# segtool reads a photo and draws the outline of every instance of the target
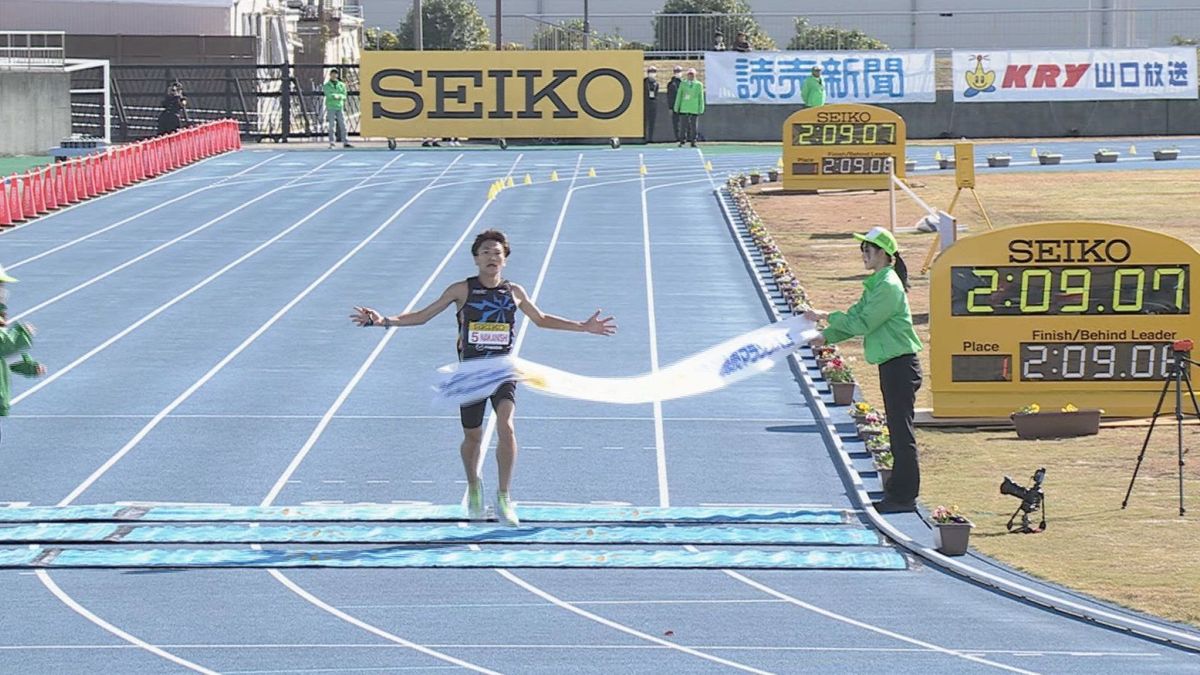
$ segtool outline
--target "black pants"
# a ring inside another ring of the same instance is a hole
[[[680,113],[672,111],[671,115],[672,117],[672,124],[675,142],[683,142],[681,117]]]
[[[894,462],[892,475],[884,489],[887,500],[899,503],[910,503],[919,495],[920,475],[914,428],[914,410],[916,393],[922,383],[922,374],[920,364],[915,354],[908,354],[891,359],[879,365],[880,382]]]
[[[681,113],[682,121],[682,136],[679,140],[681,143],[686,141],[694,144],[697,140],[698,126],[698,115],[685,113]]]
[[[654,106],[655,99],[648,99],[645,101],[644,124],[644,140],[647,144],[653,142],[654,133],[656,118],[656,109]]]

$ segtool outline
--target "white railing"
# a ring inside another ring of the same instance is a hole
[[[60,69],[64,66],[65,50],[65,32],[2,31],[0,35],[0,69],[13,70]]]

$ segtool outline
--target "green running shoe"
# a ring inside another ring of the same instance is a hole
[[[510,526],[519,526],[520,522],[516,514],[515,508],[507,493],[502,493],[498,492],[496,498],[496,510],[498,519],[503,523]]]
[[[481,480],[468,488],[468,518],[472,521],[481,521],[486,519],[486,513],[484,503],[484,488],[483,481]]]

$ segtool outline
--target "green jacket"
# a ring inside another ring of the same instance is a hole
[[[699,80],[690,81],[685,79],[680,82],[673,106],[673,111],[678,113],[700,115],[704,113],[705,107],[705,97],[703,84]]]
[[[37,374],[37,363],[24,354],[22,361],[9,365],[6,358],[12,355],[23,352],[31,347],[32,337],[26,327],[22,323],[11,327],[0,328],[0,375],[0,416],[6,416],[10,407],[11,392],[9,370],[31,377]]]
[[[921,351],[922,345],[914,330],[908,300],[902,282],[892,267],[888,266],[874,273],[863,281],[864,291],[858,302],[844,312],[833,312],[828,319],[828,326],[823,332],[826,342],[832,344],[863,335],[865,358],[868,363],[879,364],[896,357]]]
[[[345,102],[347,98],[347,87],[343,81],[326,80],[323,85],[324,100],[326,109],[338,111],[344,109]]]
[[[826,96],[823,81],[819,78],[810,75],[803,80],[801,92],[802,99],[806,107],[818,107],[825,104]]]

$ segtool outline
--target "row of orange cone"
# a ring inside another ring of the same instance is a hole
[[[233,120],[220,120],[182,129],[173,133],[29,171],[22,176],[15,174],[8,180],[0,179],[0,228],[34,219],[49,212],[162,174],[210,156],[241,148],[237,122]]]

